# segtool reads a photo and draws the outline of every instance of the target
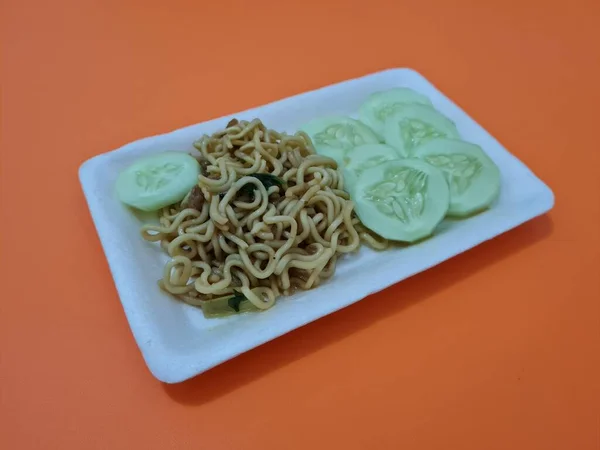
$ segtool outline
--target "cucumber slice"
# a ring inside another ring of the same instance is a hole
[[[248,312],[258,312],[261,310],[255,306],[248,299],[236,292],[234,294],[204,301],[201,304],[202,312],[206,318],[212,318],[223,317]]]
[[[365,170],[391,160],[395,160],[401,158],[393,147],[383,144],[367,144],[353,148],[347,152],[344,158],[344,178],[348,187],[352,189],[360,175]]]
[[[462,217],[470,215],[485,209],[498,197],[500,189],[500,173],[498,168],[485,152],[479,146],[459,140],[441,139],[435,139],[421,146],[418,151],[418,157],[441,170],[444,174],[450,187],[450,205],[448,214],[453,216]]]
[[[390,115],[398,111],[400,107],[406,104],[416,103],[432,107],[431,101],[425,96],[411,89],[402,87],[373,93],[368,98],[361,106],[359,110],[359,117],[361,121],[368,125],[379,135],[383,137],[385,120]]]
[[[154,211],[179,201],[197,184],[200,167],[198,161],[187,153],[171,152],[162,153],[143,157],[139,159],[120,173],[116,182],[116,191],[118,196],[123,203],[144,211]]]
[[[353,190],[357,214],[364,225],[386,239],[409,242],[413,242],[429,236],[445,216],[449,205],[449,188],[442,171],[420,160],[412,158],[392,161],[364,170],[361,174]]]
[[[386,143],[398,149],[401,155],[405,157],[412,157],[417,155],[419,146],[432,139],[439,138],[460,138],[459,134],[454,123],[443,115],[434,109],[423,105],[412,104],[398,107],[398,111],[387,118],[385,122],[384,133]]]
[[[379,142],[377,135],[367,126],[357,120],[343,116],[331,116],[313,120],[301,127],[300,129],[309,135],[317,152],[324,155],[335,159],[339,164],[343,164],[343,159],[347,151],[359,145]]]

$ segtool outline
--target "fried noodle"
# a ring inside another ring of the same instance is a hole
[[[202,169],[198,183],[181,202],[162,209],[158,225],[144,225],[141,230],[143,238],[149,241],[158,241],[171,258],[164,268],[163,278],[159,282],[161,288],[187,303],[201,307],[203,301],[240,292],[257,308],[269,309],[279,295],[289,295],[298,289],[312,289],[334,274],[337,260],[341,255],[355,252],[363,242],[377,249],[387,248],[388,242],[364,228],[354,213],[354,205],[344,187],[343,178],[335,160],[316,154],[309,136],[301,132],[291,135],[267,129],[259,119],[248,122],[233,119],[224,129],[209,136],[205,135],[194,143]],[[269,174],[282,185],[264,183],[255,174]]]

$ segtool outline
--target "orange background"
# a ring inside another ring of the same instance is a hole
[[[314,448],[375,449],[600,449],[600,153],[598,140],[600,92],[600,1],[389,1],[307,0],[293,3],[280,0],[178,1],[4,0],[0,3],[2,104],[0,358],[0,449],[261,449]],[[138,138],[202,121],[380,69],[402,66],[415,68],[445,92],[529,166],[555,191],[557,207],[550,213],[435,268],[241,356],[181,385],[163,385],[150,375],[130,333],[77,179],[77,167],[86,159]]]

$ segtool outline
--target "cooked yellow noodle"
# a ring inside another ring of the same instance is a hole
[[[158,225],[144,225],[141,230],[142,237],[149,241],[158,241],[171,258],[165,266],[163,276],[159,283],[163,289],[189,304],[201,306],[203,301],[232,294],[236,289],[258,308],[266,309],[272,306],[279,295],[289,295],[296,289],[311,289],[333,275],[338,257],[342,254],[355,252],[363,241],[377,250],[387,248],[388,242],[364,228],[353,212],[354,204],[344,190],[343,179],[334,160],[315,154],[310,138],[302,132],[292,136],[267,129],[259,120],[234,122],[210,136],[204,136],[194,143],[204,164],[195,193],[191,192],[178,204],[163,208]],[[273,186],[267,187],[257,178],[250,175],[258,173],[272,174],[285,182],[284,187]],[[254,190],[253,198],[243,197],[250,187]]]

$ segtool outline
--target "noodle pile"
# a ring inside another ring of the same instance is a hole
[[[279,295],[288,295],[297,289],[311,289],[334,274],[337,259],[343,254],[355,252],[363,241],[377,249],[386,248],[387,241],[371,233],[361,225],[353,211],[354,205],[344,190],[343,179],[334,160],[316,154],[309,137],[301,131],[293,136],[267,129],[258,119],[248,122],[233,119],[225,129],[208,136],[204,136],[194,143],[202,169],[197,186],[178,204],[163,208],[159,225],[142,226],[142,236],[149,241],[158,241],[171,258],[164,268],[163,278],[159,282],[161,288],[187,303],[199,306],[205,301],[239,292],[259,309],[268,309]]]

